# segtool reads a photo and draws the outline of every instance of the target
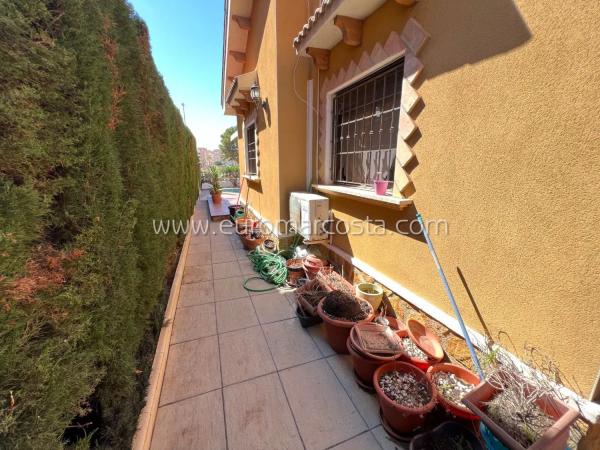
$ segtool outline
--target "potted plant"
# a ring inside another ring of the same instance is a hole
[[[373,376],[373,382],[378,398],[384,421],[394,432],[404,434],[413,432],[424,424],[427,416],[435,406],[437,394],[435,388],[428,379],[424,372],[410,364],[403,362],[391,362],[378,367]]]
[[[244,232],[240,232],[240,236],[244,249],[249,250],[254,250],[264,242],[265,238],[261,230],[257,227],[258,228],[247,228]]]
[[[436,388],[438,395],[438,401],[448,413],[455,417],[472,421],[479,420],[462,402],[462,398],[476,386],[480,383],[479,377],[467,369],[454,364],[442,363],[431,366],[427,371],[427,376]]]
[[[328,262],[324,260],[313,255],[309,255],[304,258],[304,268],[306,275],[306,277],[310,280],[314,279],[317,275],[319,273],[323,270],[328,266]]]
[[[383,289],[378,285],[373,283],[364,282],[356,284],[356,296],[361,299],[368,301],[373,306],[374,310],[378,310],[382,300],[383,294]]]
[[[341,291],[334,290],[328,293],[319,303],[317,309],[319,315],[323,320],[325,324],[325,331],[327,340],[332,349],[338,353],[348,353],[346,343],[350,334],[351,329],[357,321],[371,321],[374,316],[372,306],[367,302]]]
[[[222,190],[220,182],[220,174],[218,168],[215,166],[210,166],[208,170],[208,174],[209,182],[212,186],[210,191],[213,203],[217,204],[221,202],[221,196]]]
[[[288,276],[287,281],[292,286],[297,286],[298,280],[304,275],[303,262],[303,258],[293,258],[286,261],[286,267],[288,272]]]
[[[565,450],[572,427],[579,417],[579,412],[563,403],[557,396],[557,388],[543,377],[525,377],[521,369],[507,358],[494,368],[485,380],[464,396],[462,401],[505,446],[512,450]]]

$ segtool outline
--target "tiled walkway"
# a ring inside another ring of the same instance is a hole
[[[220,232],[218,223],[210,223],[210,234],[193,236],[187,258],[152,441],[152,449],[260,450],[307,449],[371,450],[401,448],[389,440],[380,425],[376,398],[362,391],[354,382],[350,358],[335,354],[324,340],[320,325],[304,331],[295,317],[292,294],[281,291],[251,295],[241,286],[246,276],[255,274],[237,236]],[[200,201],[195,216],[195,220],[208,220],[208,209],[205,201]]]

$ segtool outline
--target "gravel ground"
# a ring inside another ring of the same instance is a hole
[[[419,381],[413,374],[396,371],[392,371],[383,375],[380,380],[379,384],[384,393],[392,400],[401,405],[408,407],[416,408],[424,406],[431,400],[431,396],[427,389],[427,385],[423,381]]]
[[[440,395],[441,395],[448,401],[460,407],[464,407],[461,401],[466,394],[473,389],[474,386],[466,382],[449,372],[437,372],[433,374],[432,379]]]
[[[424,360],[427,360],[428,358],[427,354],[422,351],[412,340],[410,337],[403,337],[402,340],[402,345],[407,353],[412,357]]]

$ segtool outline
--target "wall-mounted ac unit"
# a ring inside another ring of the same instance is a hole
[[[289,206],[290,214],[290,226],[307,241],[320,241],[327,240],[328,237],[326,224],[329,219],[329,198],[311,193],[297,192],[290,193],[290,202]]]

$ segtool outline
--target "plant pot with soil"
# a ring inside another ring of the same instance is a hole
[[[356,284],[356,296],[361,299],[369,302],[373,306],[374,310],[378,310],[382,300],[383,294],[383,289],[379,286],[373,283],[364,282]]]
[[[436,403],[436,393],[435,388],[428,379],[424,372],[410,364],[403,362],[391,362],[378,367],[373,376],[373,383],[375,387],[384,420],[391,429],[398,433],[405,434],[414,432],[424,424],[427,416],[432,410]]]
[[[355,289],[353,285],[344,278],[338,273],[333,270],[323,270],[317,274],[317,278],[325,288],[326,290],[331,291],[337,290],[341,291],[350,296],[355,297]]]
[[[454,364],[442,363],[431,366],[427,371],[427,376],[436,388],[439,402],[449,414],[456,417],[472,421],[480,419],[462,404],[462,398],[476,386],[480,383],[479,377],[467,369]]]
[[[426,371],[432,364],[429,359],[427,354],[417,345],[414,342],[409,336],[407,330],[401,330],[396,333],[401,338],[404,354],[401,360],[408,362],[421,370]]]
[[[564,403],[544,390],[534,386],[521,377],[505,373],[499,375],[495,374],[491,375],[488,380],[481,383],[464,396],[463,402],[502,443],[511,450],[563,450],[567,448],[571,427],[579,417],[579,412]]]
[[[303,258],[293,258],[286,261],[286,267],[288,271],[288,275],[287,282],[292,286],[298,286],[298,280],[303,277],[304,273],[303,262]]]
[[[244,249],[249,250],[255,250],[259,246],[260,246],[265,239],[265,237],[261,231],[257,229],[252,229],[254,230],[248,231],[244,234],[240,234],[240,235]]]
[[[318,280],[311,280],[306,283],[295,291],[297,302],[305,313],[310,316],[319,316],[317,310],[318,305],[325,296],[327,295],[328,291],[324,290]]]
[[[236,219],[235,224],[236,228],[236,232],[239,234],[245,234],[248,230],[252,230],[258,227],[260,222],[245,217],[241,217],[241,218]]]
[[[373,319],[373,307],[367,302],[359,299],[340,291],[331,291],[320,302],[317,309],[319,316],[323,319],[325,326],[326,339],[334,351],[345,354],[349,352],[346,345],[351,330],[356,322],[369,321]]]
[[[438,426],[431,431],[419,434],[412,439],[409,446],[409,450],[484,450],[476,435],[457,422],[447,421]]]
[[[272,253],[276,253],[277,251],[277,243],[272,239],[266,238],[262,244],[262,246],[266,252]]]
[[[395,330],[387,326],[382,325],[369,322],[359,322],[352,328],[346,344],[352,360],[355,375],[359,385],[365,388],[372,388],[373,374],[378,367],[388,362],[396,360],[403,355],[403,350],[400,342],[400,338],[395,334]]]

